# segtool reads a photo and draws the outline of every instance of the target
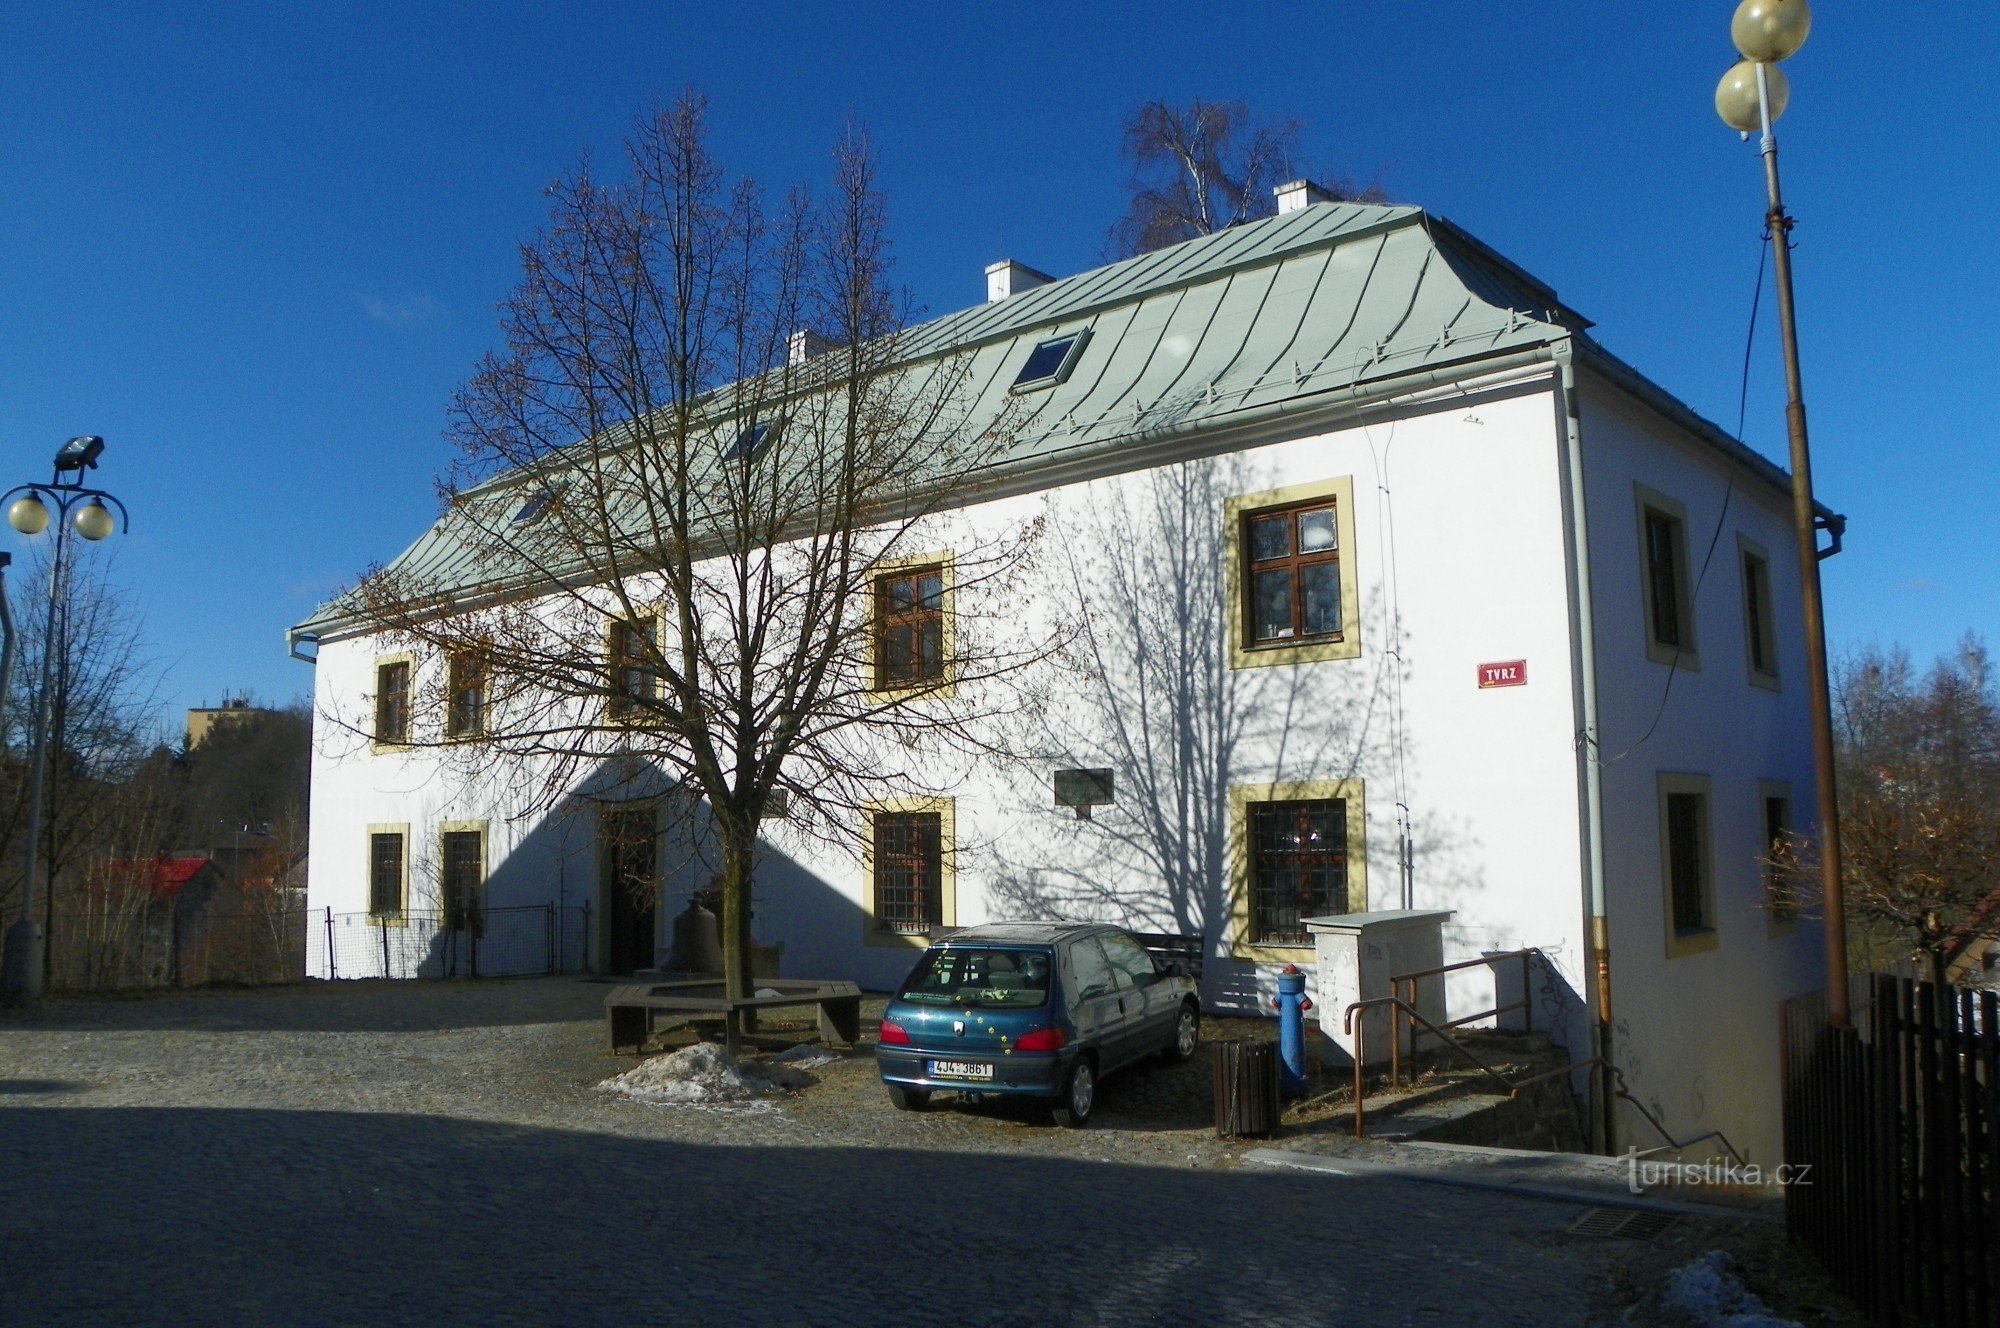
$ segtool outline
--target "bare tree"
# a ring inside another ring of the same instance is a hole
[[[1197,98],[1184,106],[1149,100],[1129,113],[1123,129],[1123,154],[1131,164],[1129,211],[1112,227],[1110,245],[1114,257],[1133,256],[1269,215],[1275,210],[1272,188],[1305,172],[1297,149],[1303,123],[1295,118],[1259,118],[1242,100],[1206,101]],[[1373,183],[1358,191],[1345,181],[1319,181],[1336,197],[1379,203],[1385,196]]]
[[[1974,940],[2000,938],[2000,730],[2000,698],[1987,650],[1969,634],[1958,650],[1920,674],[1903,649],[1865,648],[1840,662],[1833,676],[1844,884],[1857,961],[1865,965],[1916,956],[1941,983],[1954,956]],[[1818,906],[1817,863],[1808,840],[1790,835],[1773,850],[1777,907],[1812,910]]]
[[[629,177],[603,184],[586,164],[551,187],[552,220],[523,250],[524,280],[503,307],[506,343],[455,396],[450,425],[461,459],[442,484],[447,517],[426,546],[363,579],[344,606],[358,621],[443,663],[428,676],[444,731],[409,735],[478,764],[534,773],[534,806],[547,811],[580,787],[673,790],[659,805],[718,850],[728,991],[749,992],[751,875],[760,822],[783,794],[793,830],[852,843],[866,801],[951,787],[954,763],[991,748],[997,714],[1020,701],[1009,680],[1048,647],[1018,621],[1017,587],[1036,540],[1035,522],[943,524],[945,512],[980,496],[979,473],[1000,458],[1005,421],[968,419],[957,359],[911,359],[871,157],[853,131],[838,144],[825,197],[796,189],[774,208],[752,182],[728,183],[706,140],[704,102],[692,93],[640,119],[628,143]],[[359,732],[367,715],[332,717]]]
[[[159,670],[143,649],[143,617],[112,579],[110,560],[70,558],[66,566],[54,641],[46,640],[46,615],[40,610],[15,612],[19,654],[6,707],[13,716],[33,715],[44,655],[52,649],[50,746],[43,824],[43,852],[51,882],[73,867],[124,813],[117,806],[119,791],[155,745]],[[9,864],[0,895],[8,904],[19,898],[27,793],[27,725],[9,725],[0,777],[5,815],[0,817],[0,858]],[[11,588],[45,608],[50,574],[45,550],[25,566]]]

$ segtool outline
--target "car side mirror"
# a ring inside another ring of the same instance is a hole
[[[1174,978],[1184,978],[1188,976],[1187,971],[1182,963],[1176,960],[1167,963],[1164,970],[1167,975]]]

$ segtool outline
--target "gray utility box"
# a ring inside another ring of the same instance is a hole
[[[1345,1028],[1346,1011],[1354,1002],[1390,996],[1391,977],[1443,965],[1442,926],[1454,914],[1449,910],[1392,910],[1320,917],[1303,920],[1315,942],[1319,1021],[1324,1035],[1323,1056],[1328,1064],[1352,1065],[1355,1038]],[[1386,1062],[1390,1055],[1390,1020],[1387,1006],[1361,1012],[1356,1021],[1366,1020],[1364,1050],[1368,1065]],[[1446,1019],[1444,978],[1419,980],[1415,1008],[1427,1018],[1440,1024]],[[1402,1053],[1409,1053],[1410,1020],[1404,1019]]]

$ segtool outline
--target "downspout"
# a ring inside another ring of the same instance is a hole
[[[1617,1151],[1609,928],[1604,869],[1602,771],[1598,758],[1599,714],[1587,504],[1583,466],[1580,413],[1572,348],[1566,341],[1555,348],[1558,377],[1557,394],[1564,447],[1563,485],[1568,501],[1564,530],[1565,552],[1570,571],[1575,749],[1581,788],[1582,867],[1585,881],[1597,1066],[1592,1084],[1596,1109],[1592,1133],[1601,1153],[1609,1156]]]

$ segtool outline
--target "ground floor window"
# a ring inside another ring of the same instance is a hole
[[[1230,815],[1235,873],[1232,942],[1238,957],[1257,959],[1271,957],[1263,953],[1306,949],[1315,943],[1304,922],[1309,918],[1349,913],[1365,908],[1362,786],[1359,780],[1301,781],[1232,789]]]
[[[864,872],[870,940],[879,943],[920,943],[934,929],[955,924],[952,860],[953,815],[949,800],[881,804],[868,810]]]
[[[1661,859],[1668,954],[1674,956],[1711,948],[1716,942],[1712,844],[1710,836],[1709,782],[1706,776],[1665,774],[1659,775]]]
[[[368,837],[369,914],[378,918],[401,918],[405,911],[407,827],[371,827]]]
[[[456,932],[462,931],[484,936],[484,834],[480,828],[443,830],[440,843],[440,891],[442,899],[444,930]]]

